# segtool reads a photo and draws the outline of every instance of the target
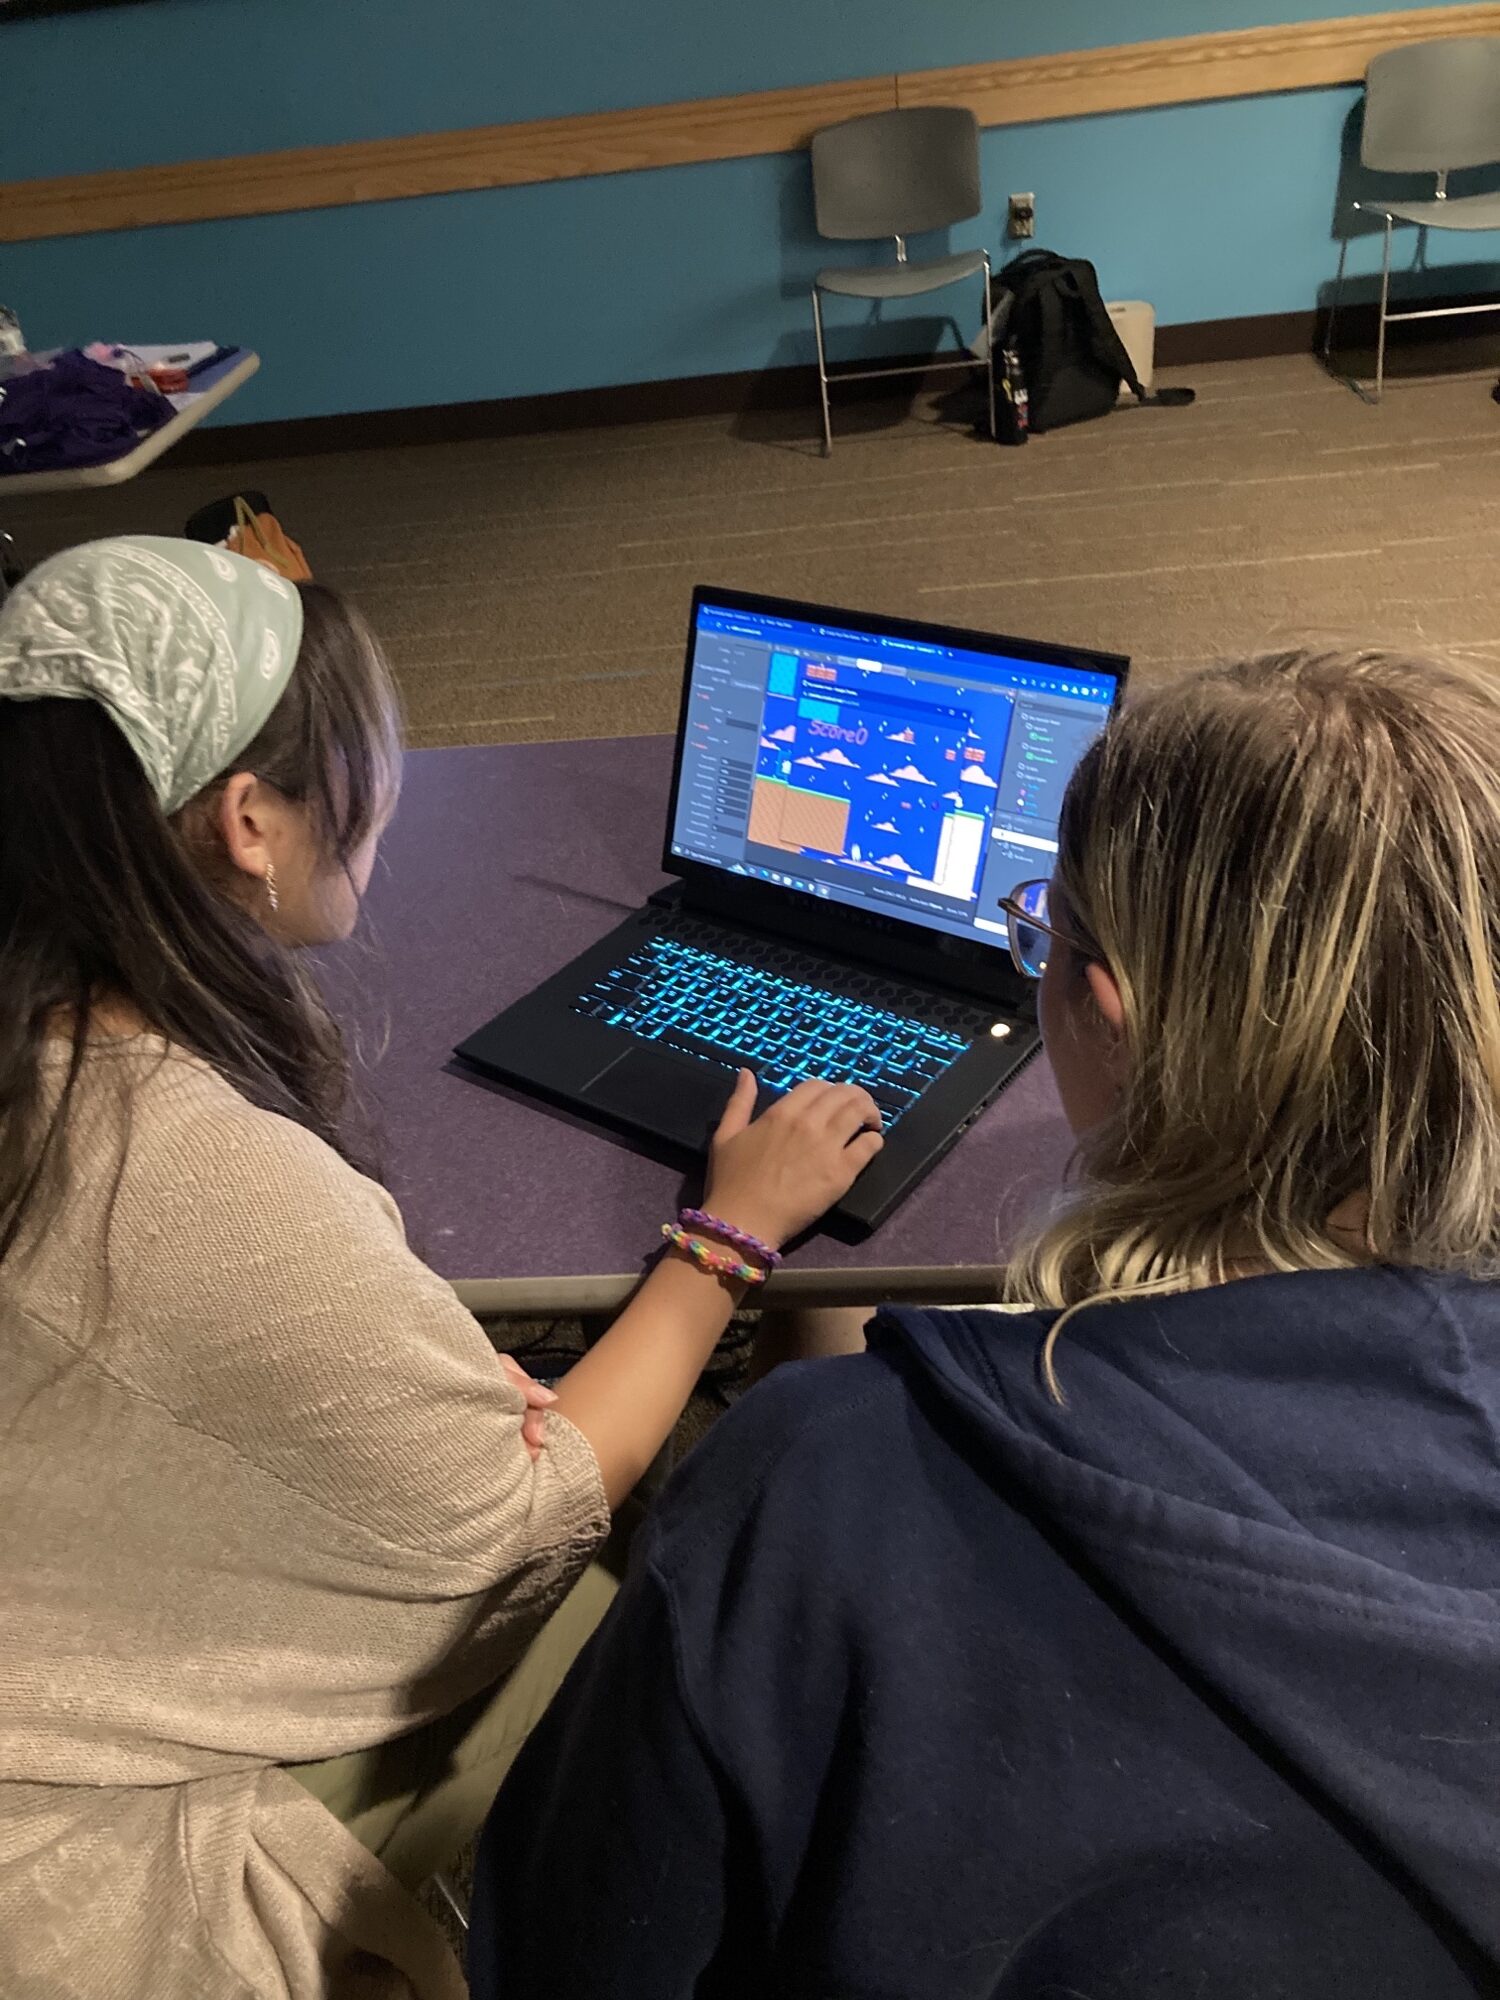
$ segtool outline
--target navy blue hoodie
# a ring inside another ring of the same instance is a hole
[[[1381,1270],[1265,1276],[1167,1300],[1093,1307],[1070,1322],[1056,1351],[1067,1407],[1049,1401],[1036,1370],[1047,1314],[888,1311],[873,1325],[868,1355],[784,1370],[743,1400],[684,1465],[646,1528],[616,1607],[522,1754],[495,1807],[481,1850],[470,1967],[479,2000],[677,2000],[678,1995],[841,1996],[841,2000],[1273,2000],[1439,2000],[1500,1989],[1500,1287]]]

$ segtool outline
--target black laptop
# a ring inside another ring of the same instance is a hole
[[[1033,995],[1011,964],[1001,900],[1021,881],[1051,872],[1061,800],[1071,772],[1116,705],[1128,662],[1119,656],[702,587],[694,592],[662,868],[677,880],[583,954],[467,1039],[455,1053],[482,1070],[605,1124],[701,1153],[743,1065],[756,1072],[764,1104],[809,1076],[862,1084],[882,1109],[887,1143],[836,1211],[856,1231],[876,1228],[1038,1048]]]

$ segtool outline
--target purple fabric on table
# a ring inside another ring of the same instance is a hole
[[[142,437],[158,429],[174,415],[173,405],[158,392],[135,388],[118,369],[93,361],[77,350],[64,350],[45,367],[12,375],[0,384],[0,475],[72,468],[105,463],[131,450]]]
[[[385,1168],[414,1243],[448,1279],[632,1274],[660,1241],[660,1225],[702,1190],[641,1146],[514,1091],[453,1072],[454,1044],[600,938],[664,884],[660,864],[673,741],[662,737],[414,751],[409,757],[399,812],[383,841],[357,941],[322,954],[319,975],[360,1059],[362,1096],[384,1142]],[[787,1259],[796,1268],[920,1267],[941,1271],[994,1265],[1059,1187],[1073,1146],[1046,1064],[1030,1064],[896,1213],[862,1245],[820,1232]],[[985,1270],[977,1271],[969,1299],[985,1297]]]

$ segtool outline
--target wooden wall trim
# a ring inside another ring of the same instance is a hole
[[[1500,4],[1468,4],[1413,11],[1409,9],[1281,26],[1212,33],[1042,57],[913,72],[897,78],[900,105],[961,103],[969,106],[984,127],[1019,124],[1358,82],[1372,56],[1403,43],[1500,33]]]
[[[888,77],[398,138],[329,145],[0,185],[0,242],[350,205],[797,150],[820,124],[895,106],[895,77]]]
[[[1053,55],[432,134],[311,147],[0,185],[0,243],[401,199],[799,150],[819,126],[865,112],[921,103],[967,103],[987,127],[1356,82],[1373,54],[1402,42],[1500,32],[1500,0],[1209,34]]]

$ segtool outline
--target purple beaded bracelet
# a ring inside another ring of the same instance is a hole
[[[773,1271],[784,1261],[781,1253],[750,1233],[740,1230],[731,1224],[700,1209],[684,1208],[679,1213],[678,1223],[685,1228],[702,1230],[717,1236],[733,1246],[761,1260]]]

